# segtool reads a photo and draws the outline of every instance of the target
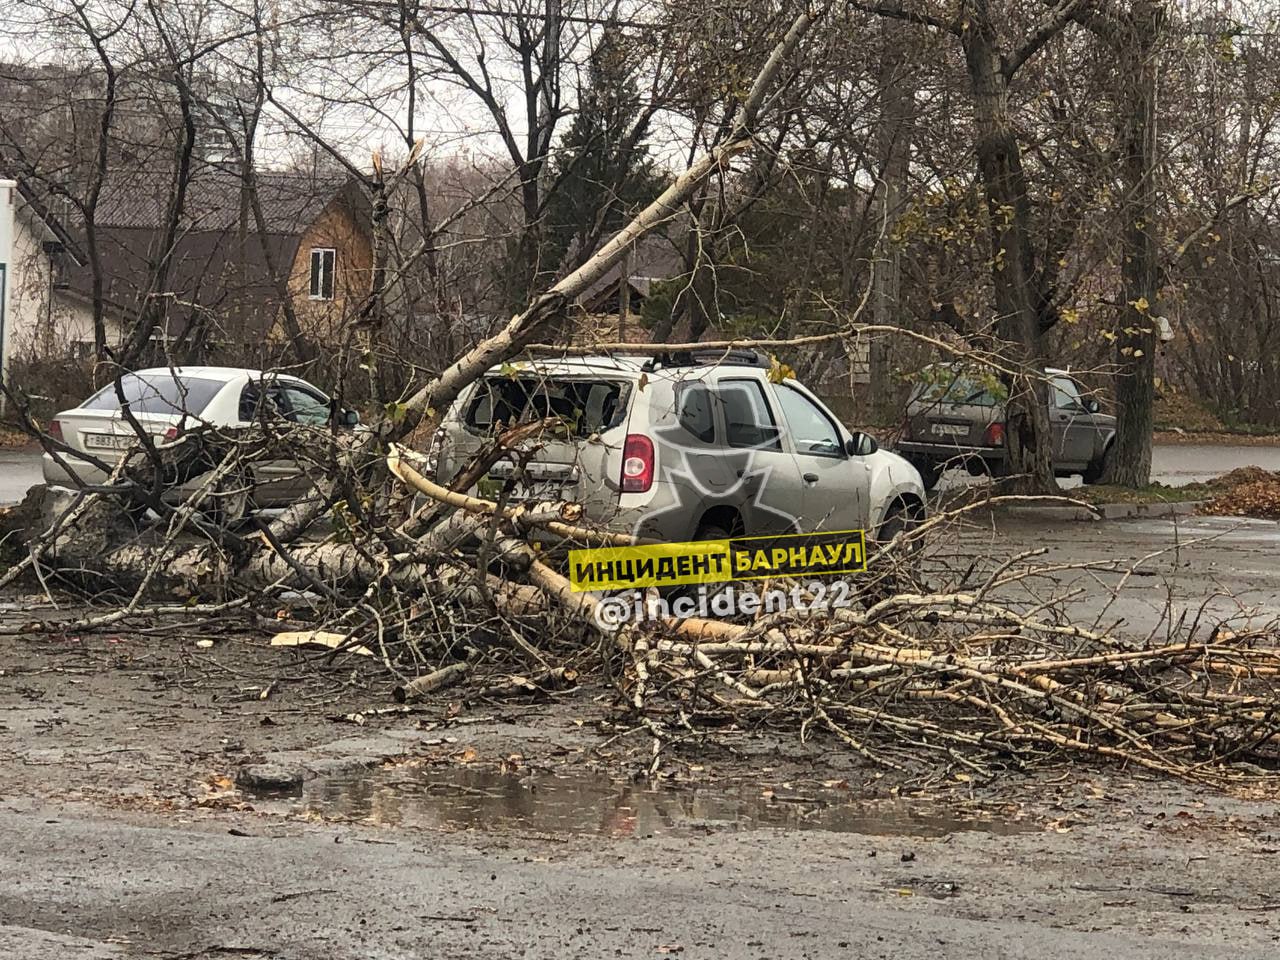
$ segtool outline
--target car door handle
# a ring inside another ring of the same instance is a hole
[[[804,473],[803,478],[806,483],[815,484],[819,481],[819,476],[814,473]]]

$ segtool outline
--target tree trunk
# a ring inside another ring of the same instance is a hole
[[[881,23],[880,113],[877,132],[877,156],[880,173],[876,188],[876,214],[878,237],[872,268],[872,323],[886,327],[899,324],[901,295],[900,254],[891,239],[908,173],[910,157],[910,120],[914,112],[914,94],[905,80],[906,57],[903,44],[905,32],[903,25],[884,18]],[[892,355],[890,338],[883,336],[871,340],[868,350],[870,410],[876,423],[886,423],[898,412],[891,380]]]
[[[1020,372],[1009,378],[1005,438],[1010,473],[1018,477],[1017,487],[1034,492],[1058,489],[1051,466],[1047,391],[1038,287],[1031,236],[1031,210],[1018,140],[1009,116],[1008,85],[993,25],[975,17],[963,40],[973,93],[978,163],[987,198],[990,227],[996,332],[1008,359]]]
[[[621,260],[618,293],[619,298],[617,339],[621,342],[627,342],[627,326],[631,305],[631,281],[633,265],[633,251],[628,251]]]
[[[1124,82],[1128,101],[1125,122],[1123,175],[1125,192],[1122,279],[1123,294],[1116,331],[1114,384],[1117,416],[1117,431],[1103,481],[1129,487],[1142,487],[1150,482],[1154,394],[1155,315],[1159,283],[1159,256],[1157,222],[1157,131],[1158,43],[1164,17],[1159,5],[1145,0],[1135,0],[1128,31],[1121,34],[1120,56],[1125,59]]]

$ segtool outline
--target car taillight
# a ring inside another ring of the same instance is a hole
[[[64,438],[62,426],[59,420],[53,418],[48,425],[48,433],[50,437],[60,442],[64,442]]]
[[[643,435],[632,434],[627,436],[624,444],[621,483],[622,492],[639,493],[647,492],[651,488],[654,477],[654,447],[651,439]]]
[[[984,434],[984,445],[989,446],[1003,446],[1005,434],[1005,424],[997,422],[989,425]]]

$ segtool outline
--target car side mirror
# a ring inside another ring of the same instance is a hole
[[[872,435],[858,431],[853,433],[846,443],[845,450],[849,456],[868,456],[875,453],[879,448],[878,443]]]
[[[357,410],[350,409],[344,409],[341,413],[340,418],[340,422],[343,426],[350,427],[356,427],[360,422],[360,416]]]
[[[1097,414],[1100,410],[1100,404],[1095,398],[1091,397],[1084,398],[1084,409],[1090,414]]]

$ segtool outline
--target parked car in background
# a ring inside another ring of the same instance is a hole
[[[1002,391],[991,374],[974,373],[948,364],[926,368],[924,380],[913,389],[908,401],[901,438],[894,448],[917,468],[927,489],[933,489],[946,467],[962,467],[975,475],[986,473],[997,478],[1008,472],[1004,442],[1005,418]],[[1046,369],[1050,390],[1049,420],[1052,440],[1051,459],[1056,476],[1083,475],[1084,483],[1096,483],[1103,474],[1115,435],[1115,417],[1100,412],[1099,404],[1066,370]]]
[[[158,445],[179,441],[184,431],[200,426],[243,428],[262,418],[315,427],[327,427],[336,416],[341,426],[354,427],[359,421],[354,411],[338,411],[326,393],[296,377],[238,368],[192,366],[148,369],[126,374],[99,390],[77,407],[60,412],[49,424],[48,433],[71,449],[55,457],[46,451],[42,459],[45,482],[63,486],[105,483],[109,473],[92,459],[111,469],[141,441],[122,409],[121,394],[141,429]],[[305,494],[311,485],[300,464],[291,458],[248,464],[244,474],[227,478],[212,498],[223,519],[236,519],[252,508],[285,506]],[[199,477],[164,492],[165,502],[179,502],[201,484]]]
[[[924,516],[924,490],[916,470],[900,457],[880,448],[872,436],[847,429],[805,386],[790,378],[772,382],[769,360],[753,353],[717,351],[652,358],[616,356],[508,364],[492,369],[457,400],[442,421],[435,449],[435,477],[445,485],[504,427],[551,418],[557,425],[540,435],[531,459],[521,467],[511,460],[499,461],[482,483],[514,485],[515,498],[581,501],[588,519],[640,537],[671,541],[790,532],[862,529],[888,537]]]

